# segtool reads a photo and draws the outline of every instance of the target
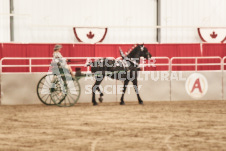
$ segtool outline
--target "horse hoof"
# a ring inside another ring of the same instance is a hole
[[[142,105],[143,105],[143,101],[139,101],[139,104]]]
[[[93,102],[93,106],[97,106],[99,104],[95,102],[94,104]]]
[[[124,102],[120,102],[120,105],[125,105],[125,103]]]
[[[102,103],[103,102],[103,98],[99,98],[99,102]]]

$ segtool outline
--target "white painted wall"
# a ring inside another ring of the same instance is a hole
[[[192,26],[189,28],[163,28],[161,31],[161,42],[164,43],[194,43],[201,42],[201,41],[198,35],[197,28],[195,27],[205,26],[209,26],[226,27],[226,18],[225,20],[226,11],[225,6],[226,8],[226,1],[224,0],[160,0],[161,2],[161,26]]]
[[[28,14],[31,16],[23,17],[15,17],[15,41],[30,42],[76,42],[72,27],[75,26],[94,26],[92,27],[101,26],[156,26],[156,0],[83,0],[15,0],[15,13]],[[128,43],[143,42],[147,43],[156,41],[156,29],[128,28],[109,28],[106,38],[104,43]]]
[[[72,29],[73,26],[110,26],[109,30],[103,43],[151,43],[156,42],[156,28],[124,28],[122,27],[147,26],[152,27],[157,25],[157,0],[14,0],[15,14],[22,14],[24,15],[15,16],[15,42],[48,43],[72,43],[77,42]],[[160,18],[160,26],[182,26],[184,27],[172,28],[162,28],[160,32],[160,37],[161,43],[196,43],[201,41],[198,35],[196,27],[203,26],[218,26],[226,27],[226,21],[225,17],[226,11],[225,7],[226,5],[226,0],[159,0],[161,5]],[[9,16],[3,14],[9,14],[9,0],[0,0],[0,42],[10,42]],[[184,26],[191,26],[185,29]],[[116,26],[121,28],[115,28]]]
[[[10,40],[10,20],[8,14],[10,13],[9,4],[9,0],[0,0],[0,42],[9,42]]]
[[[201,71],[197,72],[193,71],[183,71],[178,72],[174,71],[174,76],[171,80],[166,71],[161,72],[157,71],[153,71],[149,72],[143,71],[145,72],[139,72],[138,84],[138,88],[140,88],[140,95],[144,102],[149,101],[185,101],[212,100],[225,100],[225,85],[226,84],[222,85],[223,80],[225,84],[226,77],[224,73],[224,77],[221,71],[212,72],[206,71]],[[44,74],[31,74],[2,74],[0,79],[1,87],[1,104],[4,105],[32,104],[42,104],[38,98],[36,90],[37,85],[39,81]],[[206,88],[207,90],[206,94],[199,98],[195,99],[190,96],[186,91],[186,80],[192,73],[199,73],[203,75],[206,79],[208,84]],[[101,88],[104,88],[105,91],[101,91],[105,94],[103,95],[104,102],[119,102],[121,97],[123,84],[121,81],[117,81],[106,77],[101,84]],[[92,95],[91,92],[91,88],[94,83],[95,82],[93,78],[87,78],[83,77],[79,81],[81,88],[81,93],[80,97],[78,101],[80,103],[87,102],[91,102]],[[137,97],[133,87],[130,82],[125,94],[124,99],[126,103],[130,101],[137,101]],[[179,74],[182,74],[182,79],[174,79],[180,77]],[[96,100],[99,96],[97,93]],[[118,86],[117,91],[116,89],[116,85]],[[116,90],[118,93],[116,94]],[[20,95],[25,94],[27,95]]]

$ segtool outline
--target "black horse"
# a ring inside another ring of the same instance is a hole
[[[102,58],[88,64],[88,66],[91,66],[91,72],[95,74],[96,80],[96,81],[92,88],[92,101],[93,105],[98,105],[95,99],[95,93],[97,89],[100,93],[100,96],[99,101],[102,102],[103,98],[102,99],[103,94],[100,89],[99,86],[106,75],[114,79],[120,80],[124,81],[123,93],[121,97],[121,100],[120,105],[124,105],[124,94],[128,85],[129,81],[132,81],[139,103],[139,104],[143,104],[143,102],[139,95],[137,84],[138,84],[137,80],[138,74],[139,69],[140,57],[145,57],[143,58],[149,59],[151,58],[151,54],[149,53],[147,48],[142,45],[136,45],[134,49],[126,56],[123,54],[121,50],[120,51],[123,60],[114,60],[106,58]]]

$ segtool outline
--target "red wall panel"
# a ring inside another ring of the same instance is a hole
[[[204,44],[203,47],[203,56],[219,56],[223,58],[225,55],[226,57],[226,44]]]
[[[1,44],[0,47],[0,60],[2,57],[2,50],[3,44]]]
[[[219,56],[223,58],[226,54],[226,44],[203,44],[202,49],[203,50],[201,53],[200,44],[145,44],[152,56],[157,57],[170,57],[168,58],[177,57],[187,57],[210,56]],[[119,46],[125,52],[132,48],[134,44],[63,44],[62,55],[65,57],[116,57],[114,58],[120,57],[119,50]],[[3,43],[0,48],[0,58],[7,57],[52,57],[53,52],[54,44],[15,44]],[[12,64],[27,65],[29,64],[28,60],[14,60],[12,61],[4,61],[3,64]],[[3,69],[3,71],[13,71],[17,72],[21,71],[25,72],[29,71],[27,67],[20,68],[11,68]],[[49,64],[51,60],[34,60],[31,64]],[[46,67],[40,68],[35,67],[31,70],[35,72],[40,72],[47,69]],[[194,70],[190,67],[174,67],[175,70],[190,70],[188,69]],[[157,67],[155,68],[151,68],[151,70],[166,70],[166,67]],[[189,63],[191,60],[184,60],[183,62],[178,61],[175,63]],[[159,60],[155,63],[164,63],[164,60]],[[209,67],[209,69],[213,69],[215,67]],[[202,67],[199,68],[202,69]]]
[[[173,57],[178,57],[201,56],[217,56],[224,57],[226,54],[226,44],[203,44],[203,53],[201,54],[200,48],[200,44],[145,44],[152,56],[165,56],[170,58]],[[73,44],[63,44],[63,48],[61,53],[66,57],[108,57],[110,56],[115,57],[119,57],[119,46],[125,52],[133,46],[133,44]],[[53,50],[54,44],[3,44],[0,48],[1,54],[0,52],[0,57],[52,57]]]

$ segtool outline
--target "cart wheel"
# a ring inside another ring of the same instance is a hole
[[[38,83],[37,88],[37,93],[38,97],[43,104],[48,105],[54,105],[56,104],[52,101],[51,96],[51,94],[52,80],[54,76],[53,74],[50,74],[43,76]]]
[[[50,95],[52,99],[55,104],[61,107],[69,107],[74,105],[78,100],[80,96],[81,91],[80,90],[80,85],[77,79],[73,80],[68,80],[66,81],[61,79],[61,81],[57,80],[57,83],[55,85],[54,91],[52,91],[51,95]]]

